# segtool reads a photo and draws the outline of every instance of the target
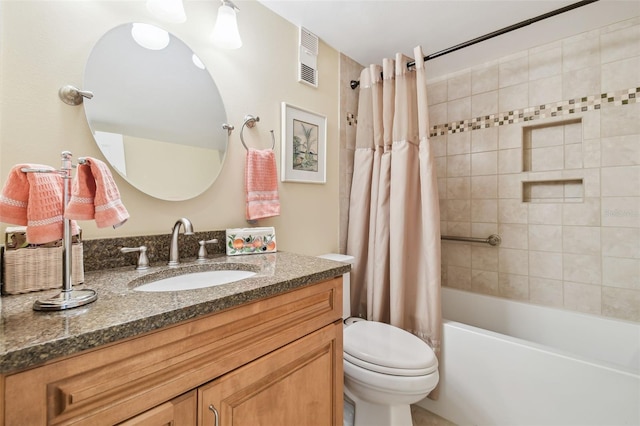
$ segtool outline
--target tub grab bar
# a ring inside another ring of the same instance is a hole
[[[442,235],[441,240],[463,241],[468,242],[473,242],[484,243],[488,244],[492,246],[498,246],[501,242],[501,238],[498,234],[493,234],[486,238],[463,237],[453,236],[448,236]]]

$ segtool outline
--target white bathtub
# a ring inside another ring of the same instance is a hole
[[[440,398],[436,401],[424,399],[418,405],[460,425],[640,425],[640,324],[533,305],[443,287],[443,344],[440,369]]]

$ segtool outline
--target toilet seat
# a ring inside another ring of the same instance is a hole
[[[349,326],[344,330],[343,347],[345,361],[362,368],[384,374],[398,376],[421,376],[431,374],[437,370],[438,362],[432,349],[423,341],[416,336],[402,329],[383,323],[371,321],[358,321]]]

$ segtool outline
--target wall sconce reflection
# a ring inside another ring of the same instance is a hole
[[[205,69],[205,65],[204,64],[196,54],[194,53],[192,56],[192,61],[196,67],[203,70]]]
[[[170,37],[168,32],[150,24],[138,23],[133,23],[131,31],[132,36],[136,43],[145,48],[151,50],[161,50],[167,47],[170,41]]]

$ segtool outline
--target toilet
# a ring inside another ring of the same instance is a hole
[[[348,407],[352,401],[355,411],[354,426],[412,426],[410,405],[424,399],[437,385],[439,378],[437,359],[432,349],[423,341],[409,332],[387,324],[350,317],[350,273],[343,275],[343,318],[344,322],[343,347],[345,409],[345,425],[351,424]],[[353,264],[354,256],[336,254],[326,254],[318,257]]]

